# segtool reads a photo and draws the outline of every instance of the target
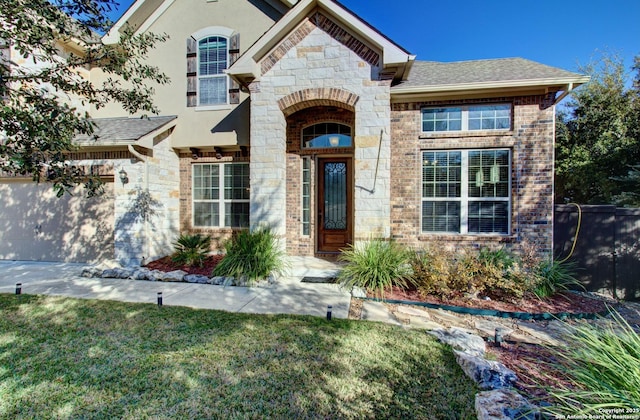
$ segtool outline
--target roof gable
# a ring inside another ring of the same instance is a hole
[[[372,51],[376,50],[380,52],[378,63],[384,71],[393,71],[395,79],[401,79],[415,57],[340,4],[332,0],[300,0],[281,20],[277,22],[236,61],[227,71],[229,75],[241,83],[246,84],[252,80],[259,79],[262,73],[260,62],[271,55],[277,47],[309,17],[317,27],[322,27],[323,23],[319,19],[335,22],[347,34],[342,42],[348,45],[348,38],[358,39],[364,45],[368,45]]]

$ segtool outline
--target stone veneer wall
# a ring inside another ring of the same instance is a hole
[[[342,99],[335,97],[320,97],[315,99],[340,101],[358,98],[353,107],[355,112],[354,161],[355,192],[354,197],[354,240],[366,239],[371,236],[389,236],[390,204],[389,200],[390,158],[389,138],[390,110],[390,80],[379,80],[378,54],[322,14],[317,14],[302,22],[261,64],[263,72],[260,80],[251,84],[251,225],[268,224],[284,239],[288,241],[287,232],[287,121],[279,100],[286,97],[295,98],[298,91],[332,92],[345,91],[353,95]],[[375,191],[373,187],[378,155],[380,159]],[[326,104],[310,102],[295,109]],[[303,94],[296,103],[307,102]],[[306,247],[302,252],[311,252]]]
[[[391,202],[392,238],[414,247],[443,246],[453,249],[490,247],[495,248],[505,246],[516,252],[521,251],[523,246],[532,246],[541,254],[551,254],[553,242],[554,107],[543,109],[544,97],[540,96],[494,98],[481,101],[464,101],[401,103],[393,104],[391,116],[392,136]],[[506,236],[490,235],[464,235],[421,233],[421,175],[422,171],[421,150],[466,149],[470,148],[509,148],[512,152],[512,192],[511,234]],[[513,103],[513,130],[503,134],[489,131],[468,133],[426,134],[421,132],[421,107],[428,106],[474,103],[478,102],[499,103]]]
[[[172,243],[179,234],[179,166],[178,157],[171,147],[169,137],[155,139],[153,151],[146,155],[146,162],[141,161],[131,155],[131,159],[114,161],[115,229],[115,259],[122,264],[127,266],[140,265],[143,261],[147,262],[172,253],[173,248]],[[118,173],[122,168],[128,173],[128,182],[122,185]]]

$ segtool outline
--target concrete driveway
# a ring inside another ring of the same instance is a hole
[[[17,283],[22,283],[22,294],[37,294],[66,296],[80,298],[150,303],[157,303],[157,293],[162,291],[163,305],[169,305],[247,313],[268,314],[301,314],[325,317],[328,305],[332,305],[332,316],[338,318],[347,318],[351,296],[349,292],[334,284],[301,282],[302,276],[329,276],[336,273],[339,268],[331,263],[306,257],[290,257],[291,269],[289,275],[280,279],[277,283],[268,287],[228,287],[203,284],[178,283],[81,277],[82,270],[90,266],[85,264],[50,262],[32,262],[0,260],[0,293],[15,293]]]

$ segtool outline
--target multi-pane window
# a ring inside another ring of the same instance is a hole
[[[303,166],[302,171],[302,235],[310,235],[311,195],[311,159],[308,157],[304,157],[302,161]]]
[[[199,105],[219,105],[227,103],[227,95],[228,91],[227,82],[227,75],[223,72],[227,68],[228,58],[228,42],[227,38],[218,36],[211,36],[203,39],[198,42],[198,91]]]
[[[489,233],[508,234],[510,215],[510,150],[494,150],[426,151],[422,153],[423,162],[422,169],[422,232],[474,233]]]
[[[333,122],[326,122],[312,125],[303,129],[302,136],[302,144],[303,148],[323,148],[346,147],[352,147],[351,127],[347,125]]]
[[[193,225],[199,227],[248,227],[249,223],[249,163],[226,163],[224,164],[201,164],[193,165]]]
[[[511,105],[507,104],[502,104],[498,105],[480,105],[456,107],[430,108],[422,108],[422,132],[430,132],[466,131],[485,130],[509,130],[511,127]]]

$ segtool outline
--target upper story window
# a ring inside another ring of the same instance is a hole
[[[198,101],[199,105],[218,105],[227,104],[227,75],[223,72],[228,66],[228,42],[227,38],[219,36],[211,36],[200,40],[198,43]]]
[[[351,147],[352,145],[351,127],[340,123],[330,122],[326,122],[317,124],[304,128],[302,134],[302,144],[303,148],[322,148]]]
[[[186,41],[187,53],[186,57],[187,63],[187,72],[186,77],[187,87],[186,91],[187,101],[187,107],[196,107],[196,110],[215,110],[226,109],[230,105],[239,104],[240,98],[240,87],[237,82],[228,77],[225,72],[239,57],[240,49],[239,33],[230,28],[215,26],[201,29],[189,36]]]
[[[479,130],[509,130],[511,127],[511,104],[500,104],[498,105],[477,105],[456,107],[426,108],[422,108],[422,132],[428,132],[474,131]]]

